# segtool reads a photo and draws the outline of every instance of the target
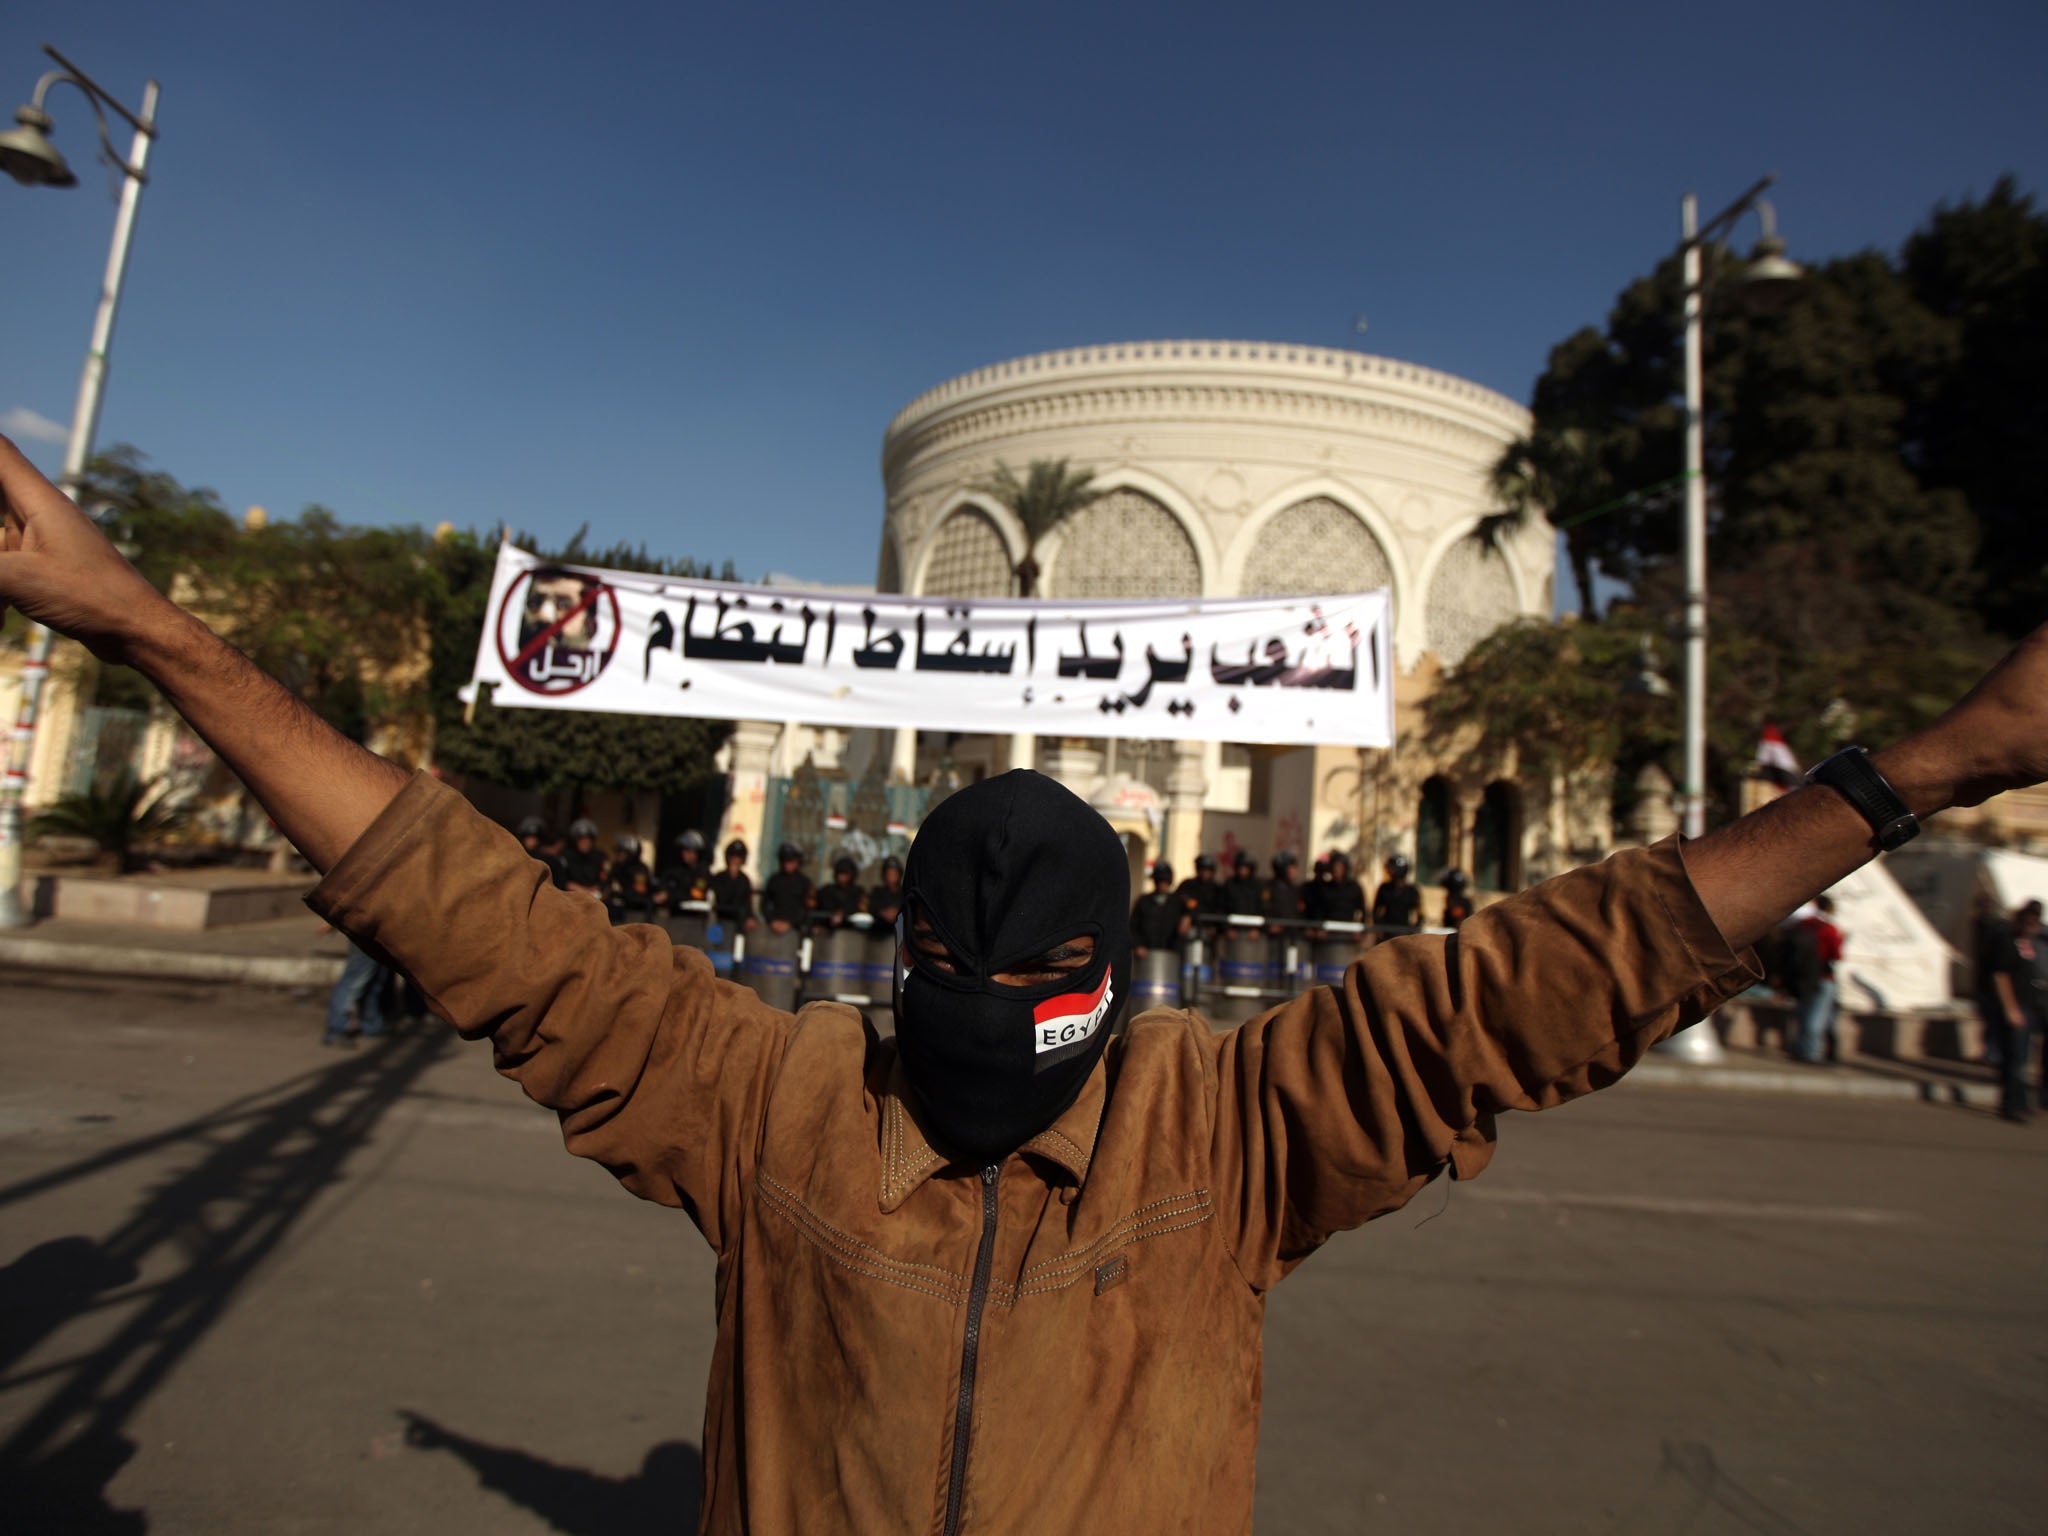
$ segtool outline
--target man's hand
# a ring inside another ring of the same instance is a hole
[[[88,517],[30,464],[11,441],[0,436],[0,616],[10,606],[61,634],[81,641],[103,660],[124,661],[131,639],[149,625],[176,621],[178,612],[117,551]]]
[[[327,871],[405,785],[409,773],[342,737],[293,695],[191,616],[154,590],[79,510],[5,439],[0,441],[0,608],[11,606],[109,660],[135,666],[155,685],[253,793],[283,833],[318,870]]]

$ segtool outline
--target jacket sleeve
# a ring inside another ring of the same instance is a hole
[[[1655,1042],[1704,1014],[1757,979],[1752,957],[1733,953],[1696,897],[1674,840],[1575,871],[1478,912],[1454,936],[1414,935],[1378,944],[1350,967],[1341,987],[1320,987],[1211,1041],[1217,1096],[1211,1143],[1212,1185],[1220,1226],[1248,1283],[1260,1291],[1275,1283],[1333,1234],[1398,1208],[1447,1165],[1458,1178],[1474,1177],[1490,1160],[1498,1111],[1545,1109],[1616,1081]]]
[[[661,928],[611,925],[601,901],[553,888],[545,867],[453,791],[422,774],[411,781],[308,898],[309,905],[363,947],[413,978],[434,1011],[467,1039],[491,1038],[497,1069],[559,1116],[567,1150],[602,1164],[634,1194],[686,1210],[716,1250],[737,1234],[744,1192],[750,1189],[768,1092],[782,1059],[794,1020],[760,1003],[751,991],[717,980],[704,954],[672,945]]]

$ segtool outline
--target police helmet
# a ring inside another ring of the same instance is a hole
[[[695,829],[688,829],[678,835],[675,841],[678,848],[685,851],[705,852],[706,844],[703,835]]]
[[[1397,878],[1406,878],[1412,872],[1412,863],[1405,855],[1397,853],[1387,858],[1385,866],[1389,874]]]
[[[1206,872],[1212,873],[1218,868],[1216,856],[1208,853],[1198,853],[1195,860],[1195,867],[1198,874]]]
[[[1233,868],[1239,870],[1256,869],[1256,861],[1253,855],[1247,850],[1239,850],[1233,862]]]
[[[881,871],[886,874],[892,871],[900,875],[903,868],[901,859],[894,855],[886,856],[880,866]]]
[[[617,835],[614,843],[615,851],[628,857],[634,857],[639,854],[641,846],[640,838],[628,832]]]
[[[1172,882],[1175,878],[1175,873],[1170,863],[1162,859],[1154,862],[1151,871],[1151,878],[1156,882]]]
[[[835,876],[841,875],[854,876],[858,874],[858,864],[851,856],[841,855],[834,862],[833,868]]]
[[[1276,877],[1298,867],[1299,860],[1296,854],[1288,850],[1282,850],[1273,855],[1272,866]]]
[[[547,827],[545,821],[537,816],[529,816],[518,822],[517,834],[521,839],[529,838],[545,839],[547,835]]]
[[[743,861],[747,858],[749,850],[746,843],[739,839],[734,839],[725,846],[724,855],[727,859],[737,858]]]
[[[779,863],[793,860],[801,862],[803,858],[803,852],[801,848],[792,842],[784,842],[779,847],[777,857]]]
[[[1313,866],[1313,873],[1318,880],[1329,878],[1332,872],[1332,856],[1326,855],[1315,860]]]
[[[1441,882],[1445,888],[1453,891],[1465,888],[1468,884],[1468,876],[1460,869],[1452,868],[1445,871]]]
[[[598,829],[595,822],[586,817],[579,817],[571,823],[569,830],[570,836],[577,839],[586,838],[595,838],[598,834]]]

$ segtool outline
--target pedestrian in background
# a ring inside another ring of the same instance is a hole
[[[1831,919],[1833,899],[1821,894],[1800,914],[1796,914],[1789,937],[1787,975],[1794,999],[1797,1028],[1793,1053],[1799,1061],[1818,1065],[1828,1060],[1836,997],[1836,964],[1843,956],[1843,936]]]
[[[2041,938],[2043,903],[2034,899],[2019,908],[1996,953],[1992,980],[2006,1021],[2001,1070],[2001,1118],[2023,1124],[2031,1117],[2026,1082],[2034,1037],[2040,1034],[2044,1015],[2048,1013],[2048,961]],[[2048,1108],[2048,1060],[2044,1060],[2043,1073],[2035,1095],[2044,1108]]]
[[[389,975],[384,967],[351,940],[342,972],[329,994],[321,1046],[354,1046],[356,1035],[349,1029],[352,1013],[358,1017],[360,1038],[367,1040],[383,1038],[388,1032],[381,997]],[[323,933],[334,931],[330,924],[321,928]]]

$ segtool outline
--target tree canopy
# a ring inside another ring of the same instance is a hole
[[[2048,395],[2038,361],[2048,337],[2048,221],[2008,178],[1983,199],[1937,209],[1896,257],[1872,250],[1811,266],[1794,303],[1774,315],[1744,308],[1734,256],[1712,247],[1702,253],[1707,288],[1704,389],[1710,561],[1710,778],[1724,803],[1763,723],[1775,719],[1806,761],[1855,734],[1885,740],[1921,726],[1965,688],[1994,652],[2048,616],[2048,520],[2040,504],[2048,477]],[[1604,328],[1584,328],[1555,347],[1534,392],[1532,434],[1503,453],[1493,479],[1507,508],[1544,508],[1562,532],[1584,614],[1601,620],[1591,595],[1596,574],[1630,587],[1626,622],[1667,632],[1679,613],[1683,405],[1680,265],[1675,255],[1620,294]],[[1465,671],[1506,666],[1532,643],[1511,634],[1468,658]]]
[[[468,721],[455,691],[469,680],[484,621],[498,538],[447,530],[346,525],[327,509],[311,506],[296,519],[244,525],[229,515],[211,490],[185,487],[124,446],[94,460],[83,499],[152,584],[202,614],[214,628],[351,738],[362,741],[379,727],[406,726],[423,742],[432,724],[433,759],[447,770],[548,793],[606,789],[678,792],[704,779],[730,727],[724,722],[478,707]],[[711,574],[694,560],[653,557],[640,545],[590,549],[581,530],[567,546],[540,554],[569,563],[688,576]],[[137,675],[110,667],[101,677],[100,702],[141,703],[150,692]]]

